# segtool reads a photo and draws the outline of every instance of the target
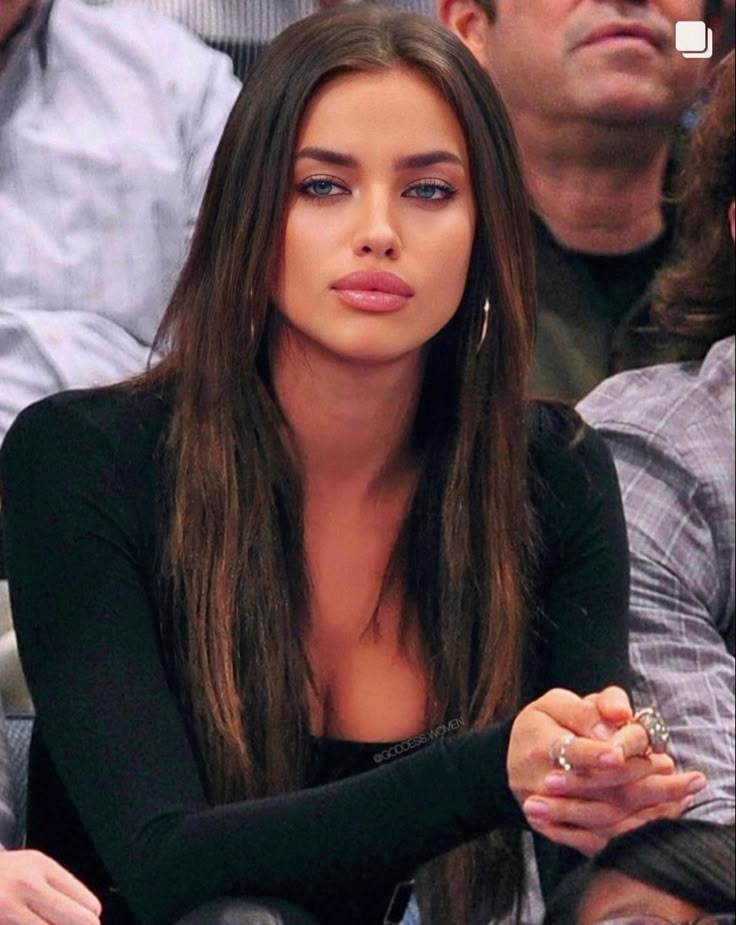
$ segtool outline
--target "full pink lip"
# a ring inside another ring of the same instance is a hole
[[[408,299],[414,295],[414,291],[410,285],[400,277],[392,273],[384,271],[364,270],[348,274],[333,283],[332,288],[340,292],[349,291],[393,295]]]
[[[343,302],[352,308],[362,311],[379,313],[396,311],[400,309],[409,301],[409,297],[393,293],[376,290],[365,290],[335,289],[336,296]]]
[[[654,47],[659,48],[662,44],[660,37],[656,32],[640,24],[623,22],[605,25],[594,30],[580,43],[584,46],[592,45],[609,39],[622,38],[631,38],[644,40]]]

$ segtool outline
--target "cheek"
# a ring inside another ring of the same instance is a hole
[[[301,213],[297,211],[288,217],[286,224],[283,241],[283,264],[293,274],[295,268],[300,268],[304,264],[308,264],[310,253],[314,248],[315,239],[314,234],[315,230]]]
[[[675,22],[679,20],[696,20],[703,19],[705,14],[705,0],[670,0],[670,2],[665,4],[664,9],[665,13],[671,20]]]
[[[445,233],[435,236],[432,242],[427,242],[424,250],[429,277],[428,281],[430,290],[447,296],[456,295],[458,302],[465,286],[474,237],[474,224],[470,221],[463,221],[455,227],[446,229]]]
[[[278,279],[276,289],[277,301],[283,306],[286,297],[291,297],[310,288],[317,277],[317,269],[324,264],[325,253],[329,251],[329,245],[326,240],[328,222],[315,222],[304,210],[296,209],[288,216],[283,233]]]

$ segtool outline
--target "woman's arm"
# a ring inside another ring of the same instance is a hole
[[[8,435],[0,456],[0,473],[11,593],[21,652],[45,742],[64,785],[109,872],[136,914],[143,922],[164,922],[216,896],[275,895],[318,911],[341,897],[370,897],[427,860],[496,825],[520,824],[522,817],[508,786],[505,770],[509,725],[442,740],[414,755],[353,778],[309,790],[212,808],[208,805],[182,717],[162,669],[143,536],[146,479],[154,480],[153,459],[130,445],[137,439],[135,427],[102,426],[88,414],[89,399],[66,395],[40,403],[23,413]]]
[[[530,699],[552,688],[562,687],[584,695],[614,684],[628,689],[630,685],[628,633],[629,557],[625,522],[615,467],[604,440],[585,424],[575,437],[575,423],[567,417],[573,413],[552,408],[538,408],[539,422],[530,435],[534,471],[533,496],[539,520],[539,571],[536,583],[539,612],[530,638],[536,654]]]
[[[566,409],[535,403],[530,406],[529,435],[533,501],[539,524],[538,546],[539,566],[535,587],[538,606],[529,640],[532,664],[526,692],[529,700],[552,688],[566,688],[583,696],[613,684],[629,688],[628,635],[627,609],[628,605],[629,560],[624,519],[615,468],[603,440]],[[538,864],[545,894],[551,892],[568,871],[578,863],[580,856],[536,837]],[[529,819],[542,834],[551,834],[543,819]]]
[[[551,688],[563,688],[585,696],[613,684],[629,688],[628,624],[629,558],[624,517],[615,466],[602,437],[585,425],[571,441],[574,419],[565,411],[537,406],[530,436],[535,471],[534,496],[540,520],[540,569],[537,586],[540,611],[531,639],[534,650],[534,697]],[[686,805],[689,786],[704,786],[702,775],[673,776],[673,764],[668,757],[633,758],[616,771],[582,769],[579,754],[588,746],[579,740],[570,753],[582,774],[567,773],[551,766],[543,799],[524,803],[531,826],[547,838],[589,853],[600,848],[612,835],[659,815],[679,815]],[[595,735],[614,735],[613,742],[621,742],[627,756],[640,754],[648,744],[639,726],[630,726],[615,734],[614,729],[631,717],[630,706],[605,697],[602,713],[612,720]],[[537,842],[545,889],[553,887],[561,875],[576,862],[576,857],[545,841]],[[533,804],[539,814],[527,812]]]

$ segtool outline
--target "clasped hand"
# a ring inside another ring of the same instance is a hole
[[[589,855],[596,853],[613,837],[656,818],[677,818],[692,805],[696,794],[706,786],[706,778],[699,772],[677,773],[670,755],[650,753],[648,736],[643,727],[633,721],[633,711],[627,694],[620,688],[612,687],[584,698],[562,689],[552,690],[522,710],[513,724],[508,756],[508,769],[510,786],[532,828],[551,840]],[[573,770],[563,770],[550,759],[553,744],[571,733],[575,736],[566,749],[566,758]]]

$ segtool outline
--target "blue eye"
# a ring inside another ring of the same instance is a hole
[[[333,180],[326,178],[314,178],[304,181],[298,185],[299,192],[311,198],[318,199],[330,198],[345,192],[344,188],[339,185]]]
[[[331,181],[323,180],[318,180],[311,183],[311,189],[317,196],[324,196],[329,195],[335,185]]]
[[[405,195],[409,198],[415,198],[427,202],[437,202],[451,198],[457,192],[451,186],[439,181],[434,182],[425,182],[419,183],[409,188]]]

